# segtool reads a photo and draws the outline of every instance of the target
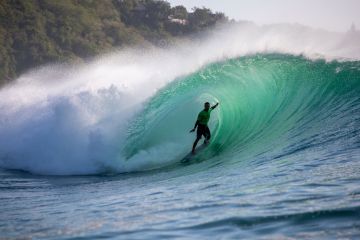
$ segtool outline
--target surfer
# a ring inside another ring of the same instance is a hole
[[[212,110],[216,108],[219,104],[220,103],[216,103],[214,106],[210,107],[210,103],[206,102],[204,105],[204,109],[198,114],[198,117],[194,127],[190,132],[194,132],[197,127],[197,137],[193,144],[192,153],[193,154],[195,154],[195,149],[199,140],[200,140],[203,135],[205,138],[204,144],[208,144],[211,137],[211,134],[209,129],[207,125],[210,118],[210,114]]]

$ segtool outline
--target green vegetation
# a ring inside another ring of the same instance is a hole
[[[94,56],[100,53],[108,51],[115,47],[139,45],[145,47],[153,45],[159,45],[165,41],[170,41],[179,37],[185,37],[209,28],[221,22],[228,22],[227,17],[222,13],[213,13],[207,8],[196,8],[189,12],[182,6],[171,7],[167,1],[147,0],[65,0],[58,1],[52,0],[1,0],[0,5],[0,85],[7,83],[28,69],[47,63],[70,61],[77,61]]]

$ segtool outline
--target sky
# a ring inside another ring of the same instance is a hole
[[[189,11],[195,6],[200,7],[204,6],[213,10],[223,12],[232,19],[239,20],[248,20],[259,24],[286,23],[297,23],[317,28],[325,29],[330,31],[343,32],[348,31],[353,22],[360,30],[360,0],[167,0],[172,6],[179,5],[184,5]]]

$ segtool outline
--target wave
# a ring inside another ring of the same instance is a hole
[[[260,161],[297,153],[303,149],[321,147],[330,149],[335,144],[345,151],[350,143],[358,146],[359,117],[360,63],[356,60],[360,55],[355,44],[353,51],[349,51],[349,44],[339,47],[345,35],[317,31],[299,26],[279,26],[259,27],[252,25],[243,25],[234,28],[219,30],[204,40],[168,49],[156,49],[145,52],[138,50],[128,50],[103,57],[81,66],[49,66],[32,71],[20,77],[15,84],[8,86],[0,91],[0,166],[9,169],[19,169],[41,174],[67,175],[72,174],[93,174],[111,171],[120,172],[141,171],[171,165],[188,152],[194,137],[187,133],[204,101],[220,102],[220,107],[213,113],[211,127],[214,136],[206,158],[221,162]]]
[[[327,143],[331,145],[341,142],[348,144],[356,141],[359,119],[359,112],[360,108],[358,95],[360,88],[359,62],[347,63],[316,61],[310,61],[300,57],[273,54],[249,56],[213,64],[192,75],[179,79],[165,88],[153,97],[136,119],[130,126],[130,136],[125,147],[128,159],[135,158],[139,155],[141,159],[157,159],[157,165],[162,155],[166,159],[179,159],[191,146],[192,138],[185,134],[192,125],[197,114],[205,101],[221,102],[220,108],[214,112],[210,125],[214,132],[210,148],[223,159],[239,161],[245,159],[276,158],[294,153],[318,145],[325,147]]]

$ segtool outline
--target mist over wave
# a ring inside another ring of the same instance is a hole
[[[91,174],[112,171],[120,172],[139,171],[156,168],[176,162],[180,156],[188,151],[193,137],[184,130],[192,127],[196,113],[205,99],[222,102],[220,109],[213,118],[214,138],[220,148],[226,139],[235,139],[231,133],[239,128],[219,130],[224,122],[231,125],[229,118],[247,122],[251,117],[264,120],[252,123],[243,135],[242,145],[234,145],[230,155],[240,151],[242,146],[249,144],[275,131],[280,135],[291,129],[291,125],[281,131],[265,116],[254,115],[246,106],[234,107],[232,103],[257,103],[258,111],[267,108],[270,114],[278,109],[260,104],[272,100],[281,106],[283,99],[272,96],[275,87],[283,86],[274,91],[295,92],[299,86],[295,84],[303,72],[314,68],[313,78],[300,88],[302,95],[297,98],[299,105],[286,103],[285,110],[296,112],[308,106],[299,102],[306,96],[315,101],[316,96],[338,104],[328,106],[327,110],[338,108],[349,112],[358,110],[358,99],[354,93],[358,88],[359,71],[357,61],[360,57],[360,48],[353,38],[347,34],[331,33],[295,25],[283,25],[260,27],[249,23],[237,26],[225,27],[198,40],[167,49],[138,50],[131,49],[100,57],[89,63],[75,66],[53,65],[34,70],[20,77],[15,83],[0,90],[0,166],[9,169],[19,169],[41,174]],[[341,60],[341,62],[319,64],[303,58],[262,57],[256,55],[270,53],[303,55],[311,59]],[[345,70],[345,76],[355,77],[345,89],[325,93],[326,88],[335,84]],[[348,94],[348,108],[342,109],[341,98]],[[358,130],[354,122],[344,121],[352,126],[352,134]],[[254,156],[260,153],[256,149],[246,154]],[[328,78],[315,81],[325,73]],[[289,124],[284,115],[278,118]],[[216,62],[222,62],[214,66],[207,65]],[[338,118],[351,118],[340,114]],[[268,126],[272,128],[262,132]],[[289,102],[292,95],[287,95]],[[240,58],[249,55],[253,57]],[[220,139],[217,134],[222,134]]]

